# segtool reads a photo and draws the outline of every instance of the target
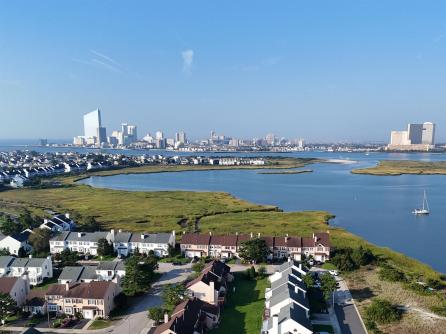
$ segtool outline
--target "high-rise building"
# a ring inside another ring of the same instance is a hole
[[[410,145],[410,141],[408,138],[408,131],[391,131],[391,138],[390,145],[396,146],[409,145]]]
[[[180,131],[175,134],[175,140],[177,143],[181,143],[185,144],[187,141],[186,133],[184,131]]]
[[[408,134],[408,139],[410,142],[410,144],[422,144],[422,138],[423,128],[423,124],[417,124],[412,123],[408,124],[407,132]]]
[[[435,143],[435,124],[430,122],[425,122],[424,124],[423,122],[422,133],[422,139],[421,143],[423,144],[430,145],[434,145]]]
[[[160,140],[164,138],[164,135],[162,131],[157,131],[155,134],[155,138],[156,140]]]
[[[93,140],[94,144],[99,144],[106,141],[106,130],[101,124],[101,113],[99,109],[90,112],[84,115],[83,120],[84,118],[84,138],[90,142]]]

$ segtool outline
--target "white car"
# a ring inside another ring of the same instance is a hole
[[[334,276],[338,276],[338,271],[336,270],[329,270],[329,273]]]

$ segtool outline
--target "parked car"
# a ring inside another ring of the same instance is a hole
[[[329,270],[329,273],[334,276],[338,276],[338,271],[336,270]]]

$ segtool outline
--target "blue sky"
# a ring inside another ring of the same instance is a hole
[[[156,1],[5,1],[0,1],[0,138],[69,138],[82,132],[82,114],[100,106],[108,131],[118,127],[124,121],[137,124],[140,135],[162,129],[169,135],[182,128],[192,137],[206,137],[211,130],[239,137],[261,136],[271,132],[292,138],[303,137],[313,141],[350,140],[388,140],[390,129],[403,129],[407,122],[435,121],[438,126],[438,139],[446,141],[446,1],[436,1]]]

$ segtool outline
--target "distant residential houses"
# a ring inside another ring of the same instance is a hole
[[[58,281],[59,284],[74,283],[79,282],[84,283],[88,283],[94,281],[112,281],[116,283],[120,283],[120,280],[124,277],[126,272],[124,262],[122,261],[100,261],[97,265],[77,266],[68,266],[64,267],[64,268],[59,276]]]
[[[290,260],[283,263],[274,274],[269,277],[271,287],[266,289],[265,294],[265,305],[262,329],[262,334],[272,333],[277,334],[297,333],[304,334],[312,334],[313,332],[310,316],[310,309],[308,297],[307,288],[303,280],[303,276],[306,275],[306,270],[303,269],[301,265],[294,261]]]
[[[29,237],[32,232],[33,231],[27,230],[21,232],[16,234],[6,236],[0,233],[0,250],[5,250],[9,252],[9,254],[15,255],[19,255],[20,248],[21,249],[26,253],[31,252],[32,248],[28,241]]]
[[[31,285],[35,285],[42,284],[45,280],[53,277],[53,271],[51,257],[41,258],[33,258],[31,255],[27,258],[18,258],[11,256],[0,256],[0,277],[27,277]]]
[[[181,252],[187,257],[204,257],[209,256],[217,258],[225,258],[240,257],[239,253],[243,242],[256,238],[263,239],[270,250],[269,260],[278,259],[291,258],[297,261],[301,261],[305,257],[312,257],[315,261],[324,262],[330,258],[330,237],[328,232],[324,233],[315,233],[310,237],[286,236],[281,237],[271,236],[265,236],[250,234],[221,235],[190,233],[182,235],[180,246]]]
[[[71,251],[95,256],[97,255],[98,241],[101,239],[106,239],[112,244],[118,256],[127,256],[133,253],[147,254],[152,250],[156,256],[168,256],[169,246],[175,247],[175,232],[169,233],[135,233],[112,230],[108,232],[60,232],[50,239],[50,253],[55,254],[59,253],[66,249]]]
[[[70,217],[69,213],[64,213],[66,214],[56,214],[54,215],[50,218],[45,218],[43,223],[40,226],[41,229],[47,229],[51,231],[52,232],[57,232],[70,231],[74,229],[75,227],[75,223]]]

